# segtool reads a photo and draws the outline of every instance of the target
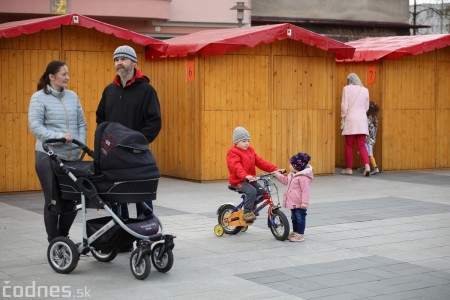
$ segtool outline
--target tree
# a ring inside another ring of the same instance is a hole
[[[412,25],[432,25],[438,23],[440,29],[439,30],[440,33],[449,33],[450,13],[450,0],[437,0],[433,2],[424,4],[424,3],[418,5],[416,0],[414,0],[414,3],[411,8],[410,12]],[[419,34],[419,29],[413,27],[413,35]]]

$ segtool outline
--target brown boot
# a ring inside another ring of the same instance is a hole
[[[253,222],[256,218],[256,217],[253,212],[246,212],[248,213],[244,213],[243,216],[243,220],[247,222]]]

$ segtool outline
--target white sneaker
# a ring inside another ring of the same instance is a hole
[[[370,175],[374,175],[378,173],[380,173],[379,169],[380,168],[376,167],[375,168],[374,167],[370,173]]]

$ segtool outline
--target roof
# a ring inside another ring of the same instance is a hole
[[[346,43],[348,45],[356,48],[353,58],[349,59],[335,59],[339,62],[351,62],[374,61],[382,59],[388,59],[395,60],[410,55],[416,55],[432,51],[449,46],[450,44],[450,34],[434,34],[432,35],[398,36],[370,38],[366,38]]]
[[[328,38],[291,24],[286,23],[284,24],[270,25],[251,27],[224,29],[206,30],[166,40],[168,47],[164,56],[169,57],[181,57],[200,54],[211,55],[225,54],[225,53],[247,47],[254,47],[264,43],[271,43],[278,40],[292,39],[321,49],[335,53],[336,57],[341,59],[353,57],[354,48],[343,43]],[[149,48],[146,53],[147,56],[157,56]]]
[[[140,45],[152,47],[155,52],[163,52],[167,45],[162,41],[125,29],[89,18],[82,15],[74,14],[49,17],[24,20],[0,24],[0,38],[11,38],[26,34],[31,34],[36,33],[42,30],[50,30],[58,28],[62,26],[80,26],[86,28],[93,28],[99,32],[113,35],[118,38],[125,40],[130,40],[135,43]]]

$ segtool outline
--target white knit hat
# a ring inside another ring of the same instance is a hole
[[[250,140],[250,133],[243,127],[237,127],[234,129],[233,136],[233,140],[234,144],[236,144],[241,141],[244,140]]]
[[[113,58],[115,59],[119,57],[124,57],[129,59],[135,62],[138,62],[137,57],[135,50],[131,47],[126,45],[122,46],[119,46],[114,52]]]

